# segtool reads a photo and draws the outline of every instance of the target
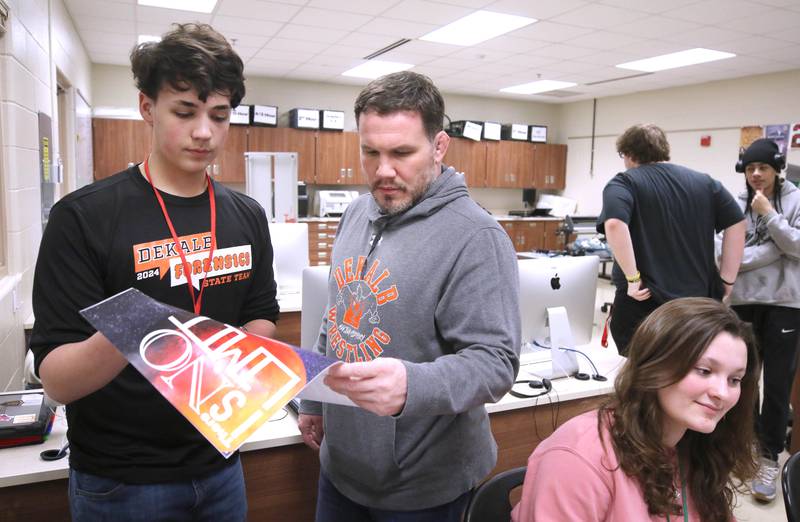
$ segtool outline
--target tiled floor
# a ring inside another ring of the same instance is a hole
[[[746,494],[738,497],[734,514],[739,522],[785,522],[787,519],[779,485],[778,497],[772,503],[764,504],[754,500],[751,496]],[[613,302],[615,289],[609,280],[598,279],[598,286],[596,298],[595,321],[593,339],[597,339],[601,336],[607,315],[601,311],[601,306],[605,303]],[[788,457],[788,453],[784,452],[779,457],[779,465],[782,467]],[[609,334],[609,349],[614,349],[613,340]]]

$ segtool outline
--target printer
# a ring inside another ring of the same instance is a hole
[[[351,202],[359,196],[358,191],[338,190],[320,190],[316,192],[315,203],[320,217],[340,217],[344,211]]]

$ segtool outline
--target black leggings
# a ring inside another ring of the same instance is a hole
[[[800,309],[769,305],[738,305],[732,307],[742,320],[752,324],[763,366],[763,385],[764,395],[759,414],[756,404],[756,430],[763,455],[775,461],[784,447],[788,417],[790,394],[795,372],[800,324]]]

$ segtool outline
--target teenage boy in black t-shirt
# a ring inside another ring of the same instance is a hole
[[[81,318],[78,311],[132,286],[160,301],[263,335],[273,336],[278,312],[266,215],[255,201],[211,181],[205,170],[225,145],[231,109],[238,105],[244,94],[243,63],[224,38],[208,25],[178,25],[159,42],[138,45],[130,56],[138,89],[140,113],[152,130],[152,150],[143,163],[66,196],[54,207],[42,241],[34,279],[33,304],[36,320],[31,341],[38,373],[49,396],[67,405],[71,454],[69,491],[72,520],[245,520],[247,508],[239,454],[226,460],[102,335]],[[210,258],[212,272],[195,271]]]

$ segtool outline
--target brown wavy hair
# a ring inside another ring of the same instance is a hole
[[[626,156],[633,160],[640,165],[650,163],[670,160],[670,147],[664,131],[659,127],[653,124],[638,124],[628,128],[617,140],[616,143],[617,152]]]
[[[194,88],[201,101],[205,102],[210,93],[216,93],[230,97],[231,108],[236,108],[244,97],[245,91],[242,60],[224,37],[209,25],[190,23],[186,24],[173,24],[172,30],[165,34],[159,42],[145,42],[134,47],[130,55],[132,70],[137,89],[155,101],[161,89],[166,83],[177,91],[184,92]]]
[[[673,453],[662,444],[662,423],[664,415],[658,399],[658,391],[683,379],[694,366],[711,342],[722,332],[743,340],[747,347],[747,368],[742,380],[739,400],[719,422],[712,433],[705,434],[687,430],[677,446],[677,454],[684,466],[687,489],[702,520],[706,522],[727,522],[731,519],[735,491],[744,491],[743,485],[756,474],[757,466],[754,453],[754,407],[757,397],[757,383],[760,365],[751,328],[726,305],[709,298],[680,298],[664,304],[645,319],[636,331],[631,341],[628,359],[615,380],[615,397],[600,409],[598,429],[608,424],[614,449],[621,469],[640,483],[650,514],[662,516],[681,513],[681,506],[676,505],[676,466]]]

